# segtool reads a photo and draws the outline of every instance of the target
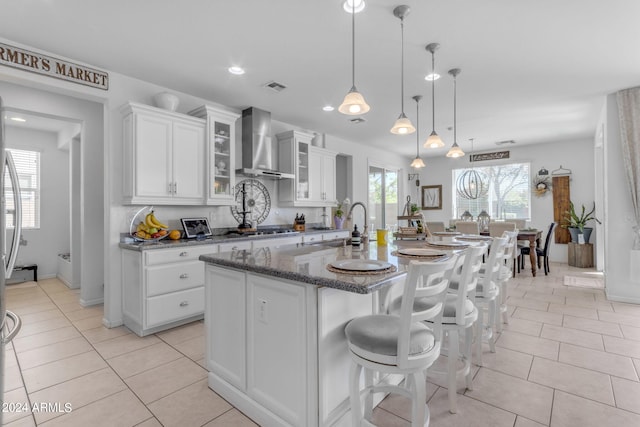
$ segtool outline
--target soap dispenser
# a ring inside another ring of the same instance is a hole
[[[355,247],[360,247],[361,241],[361,234],[358,230],[357,224],[356,224],[352,233],[351,244]]]

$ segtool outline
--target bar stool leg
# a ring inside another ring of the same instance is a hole
[[[472,352],[473,330],[473,326],[471,325],[465,329],[465,338],[464,355],[469,359],[465,362],[469,364],[468,372],[465,379],[466,384],[466,388],[471,391],[472,389],[473,391],[472,380],[471,362]]]
[[[448,358],[448,395],[450,407],[449,411],[454,415],[457,411],[457,407],[456,403],[457,397],[457,382],[456,380],[457,364],[459,356],[459,336],[457,330],[451,330],[447,332],[449,340],[449,348],[447,356]]]
[[[362,415],[360,391],[360,378],[363,367],[358,364],[354,361],[352,361],[350,372],[350,398],[352,421],[352,426],[361,426]]]
[[[413,382],[413,386],[415,390],[414,398],[412,400],[412,419],[413,421],[425,419],[426,412],[425,408],[426,402],[426,379],[424,371],[418,371],[411,375]]]

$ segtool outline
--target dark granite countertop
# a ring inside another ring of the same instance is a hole
[[[376,242],[372,242],[366,247],[356,249],[349,245],[345,246],[339,243],[324,243],[301,245],[286,245],[275,248],[271,247],[249,250],[240,250],[215,254],[202,255],[199,259],[210,264],[239,269],[304,283],[338,289],[350,292],[365,294],[377,291],[392,284],[397,278],[406,274],[410,258],[392,256],[392,252],[398,250],[396,245],[409,246],[421,246],[421,242],[406,242],[398,241],[385,245],[378,246]],[[327,269],[327,264],[342,259],[356,259],[385,261],[395,266],[398,271],[382,274],[347,274],[335,273]]]

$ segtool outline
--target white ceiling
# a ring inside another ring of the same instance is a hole
[[[0,18],[1,37],[240,109],[253,106],[271,111],[274,119],[319,132],[382,147],[413,157],[416,149],[416,135],[398,136],[388,133],[400,111],[400,20],[391,14],[395,6],[407,3],[412,11],[405,21],[405,112],[415,124],[416,108],[412,95],[423,94],[420,111],[420,137],[423,141],[431,131],[431,89],[423,76],[430,71],[431,57],[424,47],[432,41],[442,44],[436,55],[436,70],[444,77],[436,82],[436,128],[449,147],[453,139],[453,83],[446,70],[456,67],[463,69],[458,78],[457,141],[468,152],[473,137],[476,150],[494,150],[496,141],[515,140],[518,145],[584,139],[586,143],[592,138],[605,94],[640,84],[640,24],[640,0],[542,0],[534,1],[494,0],[414,0],[402,2],[366,0],[366,10],[356,15],[356,85],[371,106],[365,123],[353,124],[336,110],[351,85],[351,16],[342,9],[342,0],[135,0],[24,0],[3,3]],[[261,86],[273,80],[288,86],[279,94]],[[247,71],[244,76],[232,76],[226,70],[231,65],[242,65]],[[422,156],[443,155],[447,149],[421,150]],[[337,108],[329,113],[321,111],[327,103]]]

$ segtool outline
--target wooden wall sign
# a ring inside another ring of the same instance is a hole
[[[74,63],[1,43],[0,44],[0,65],[3,65],[14,68],[64,80],[104,90],[108,90],[109,84],[109,77],[107,72]]]
[[[482,153],[474,154],[469,157],[470,161],[471,162],[484,161],[489,160],[508,159],[510,156],[510,151],[506,150],[508,151],[503,151],[486,153]]]
[[[554,221],[559,225],[555,228],[555,242],[563,244],[569,243],[571,239],[569,231],[565,228],[561,227],[565,214],[570,208],[570,176],[552,176]]]

